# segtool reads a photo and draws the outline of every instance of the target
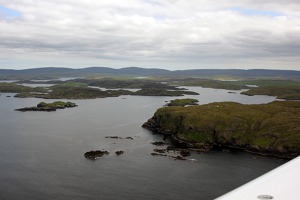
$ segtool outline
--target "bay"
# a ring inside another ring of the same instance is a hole
[[[0,200],[23,199],[103,199],[107,200],[126,199],[136,200],[141,199],[176,199],[213,199],[251,180],[284,163],[285,160],[270,158],[259,158],[255,155],[242,152],[229,152],[214,151],[200,154],[194,153],[189,157],[198,161],[181,161],[163,157],[155,157],[150,155],[156,147],[149,143],[156,141],[162,141],[162,137],[142,128],[142,124],[153,115],[156,110],[175,97],[157,97],[123,96],[119,97],[87,100],[73,100],[79,107],[51,112],[18,112],[13,109],[35,105],[41,101],[50,102],[55,101],[30,98],[22,99],[10,97],[15,94],[1,94],[0,99]],[[228,90],[220,90],[197,87],[188,87],[189,89],[201,93],[197,96],[184,96],[198,99],[200,104],[218,101],[232,101],[249,104],[254,103],[265,103],[274,101],[276,97],[262,96],[255,96],[251,97],[239,94],[240,90],[230,94]],[[111,153],[94,161],[86,159],[83,155],[87,150],[105,149]],[[105,138],[107,136],[133,137],[134,140]],[[116,150],[123,150],[125,154],[118,156],[114,155]]]

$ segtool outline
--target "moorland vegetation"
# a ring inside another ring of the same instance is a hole
[[[147,121],[143,126],[157,133],[161,133],[169,137],[180,146],[204,151],[220,147],[228,147],[257,153],[265,155],[269,155],[290,158],[297,157],[300,153],[300,101],[276,101],[268,104],[254,105],[247,105],[231,102],[212,103],[205,105],[186,107],[176,106],[168,107],[164,107],[157,110],[152,118]]]

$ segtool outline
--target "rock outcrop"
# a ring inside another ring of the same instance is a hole
[[[118,156],[125,153],[123,152],[125,151],[123,151],[119,150],[121,151],[117,151],[114,153]]]
[[[104,138],[117,139],[128,139],[133,140],[134,138],[129,136],[127,137],[111,136],[107,136]]]
[[[94,151],[90,151],[85,153],[84,156],[88,159],[95,160],[103,156],[103,155],[107,155],[110,153],[107,151],[96,150]]]
[[[262,155],[273,156],[287,158],[293,158],[300,155],[300,101],[277,101],[268,104],[254,105],[244,105],[237,103],[230,102],[214,103],[199,106],[185,107],[166,107],[158,109],[152,118],[142,125],[143,127],[166,136],[173,142],[176,147],[201,151],[208,151],[214,148],[238,149]],[[183,155],[187,155],[187,152],[182,152]]]

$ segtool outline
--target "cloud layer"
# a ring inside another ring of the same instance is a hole
[[[98,66],[123,67],[129,66],[156,67],[172,69],[195,68],[264,68],[293,69],[300,70],[300,13],[300,4],[298,0],[272,0],[268,1],[254,0],[235,1],[231,0],[216,0],[212,1],[204,0],[104,0],[99,1],[89,0],[47,0],[43,1],[33,0],[0,0],[0,5],[17,12],[21,16],[12,16],[0,9],[0,68],[19,68],[56,66],[73,67]]]

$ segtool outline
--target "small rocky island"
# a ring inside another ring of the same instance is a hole
[[[247,105],[231,102],[210,103],[206,105],[183,107],[178,106],[164,107],[157,110],[152,118],[142,125],[143,127],[158,133],[162,134],[171,139],[176,147],[199,151],[208,151],[212,149],[237,149],[262,155],[286,158],[293,158],[300,155],[300,101],[276,101],[268,104],[252,105]]]
[[[24,112],[29,111],[44,111],[48,112],[55,111],[58,109],[62,109],[75,107],[77,106],[76,104],[72,102],[68,102],[56,101],[57,102],[50,103],[40,102],[37,106],[21,108],[19,109],[15,109],[16,111],[20,111]]]
[[[165,105],[170,106],[180,106],[195,105],[199,105],[196,103],[200,102],[196,99],[184,98],[186,99],[179,99],[171,100],[171,102]]]
[[[95,160],[103,156],[103,155],[107,155],[110,153],[107,151],[96,150],[94,151],[90,151],[85,153],[84,156],[88,159]]]
[[[95,160],[105,155],[108,155],[109,153],[108,151],[104,150],[91,150],[93,151],[89,151],[84,154],[84,157],[91,160]],[[119,150],[114,153],[118,156],[119,156],[125,153],[124,152],[123,150]]]

